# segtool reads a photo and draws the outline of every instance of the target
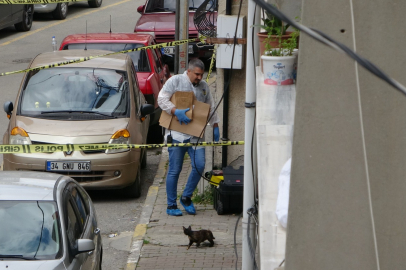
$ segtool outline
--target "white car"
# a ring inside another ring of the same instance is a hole
[[[34,7],[34,12],[37,13],[52,13],[54,19],[63,20],[67,17],[68,10],[68,6],[72,4],[74,4],[74,2],[65,2],[67,3],[63,3],[55,4],[56,3],[50,4],[35,4]],[[97,8],[101,6],[102,4],[102,0],[89,0],[88,2],[89,6],[93,8]]]

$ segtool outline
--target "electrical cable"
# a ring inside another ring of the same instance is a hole
[[[269,4],[262,0],[252,0],[268,12],[285,22],[316,40],[338,51],[346,54],[353,59],[367,70],[376,76],[389,84],[402,93],[406,95],[406,87],[394,79],[390,77],[374,64],[368,60],[366,58],[362,57],[345,45],[333,39],[324,33],[316,29],[310,28],[303,25],[291,19],[281,12],[275,7]]]
[[[236,222],[234,233],[234,250],[236,255],[236,259],[235,268],[237,270],[238,268],[237,269],[238,259],[238,254],[236,246],[236,234],[238,227],[239,220],[241,219],[242,215],[242,213],[241,213],[238,218]]]
[[[249,209],[248,208],[247,214],[248,212],[248,217],[247,232],[248,244],[250,252],[254,265],[254,269],[258,269],[256,261],[255,254],[256,252],[252,246],[252,241],[250,237],[250,230],[251,216],[253,216],[256,211],[255,208],[256,210],[255,204],[254,206]]]

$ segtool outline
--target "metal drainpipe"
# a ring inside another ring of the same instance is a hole
[[[229,106],[229,87],[227,87],[227,81],[231,79],[230,76],[230,69],[224,69],[224,88],[223,93],[224,91],[223,108],[223,138],[228,139],[228,124],[229,116],[228,118]],[[222,146],[222,166],[223,168],[227,166],[228,164],[228,150],[227,146]],[[231,15],[232,7],[232,0],[227,0],[226,3],[226,15]]]

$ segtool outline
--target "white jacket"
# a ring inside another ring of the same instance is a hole
[[[209,104],[210,106],[210,113],[209,118],[211,117],[209,122],[211,126],[212,125],[219,122],[220,120],[216,112],[214,112],[215,104],[208,85],[203,79],[197,86],[193,86],[187,74],[187,70],[184,73],[173,76],[167,80],[159,94],[158,99],[158,104],[162,110],[172,115],[171,111],[175,106],[170,100],[172,96],[175,92],[180,91],[188,92],[193,91],[195,96],[197,100]],[[190,135],[175,131],[171,131],[171,135],[173,139],[182,142],[185,140],[190,138],[192,142],[196,142],[198,138]],[[166,140],[169,130],[166,130],[165,139]],[[204,138],[199,140],[204,141]]]

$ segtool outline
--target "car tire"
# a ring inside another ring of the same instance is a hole
[[[102,4],[102,0],[91,0],[93,1],[88,1],[88,5],[92,8],[97,8],[101,6]]]
[[[146,149],[144,149],[143,154],[143,156],[141,162],[141,169],[145,169],[147,166],[147,153]]]
[[[141,195],[141,186],[142,188],[141,181],[141,173],[140,166],[139,166],[136,178],[135,179],[134,183],[124,189],[124,193],[126,197],[133,198],[139,198]]]
[[[34,10],[34,6],[32,5],[27,5],[24,7],[23,14],[23,18],[22,22],[15,24],[15,28],[19,31],[28,31],[31,29],[33,21]]]
[[[53,18],[59,20],[63,20],[67,17],[68,9],[68,3],[59,3],[56,8],[52,13]]]
[[[217,206],[216,211],[218,215],[223,215],[224,213],[224,208],[223,204],[220,199],[217,201]]]

